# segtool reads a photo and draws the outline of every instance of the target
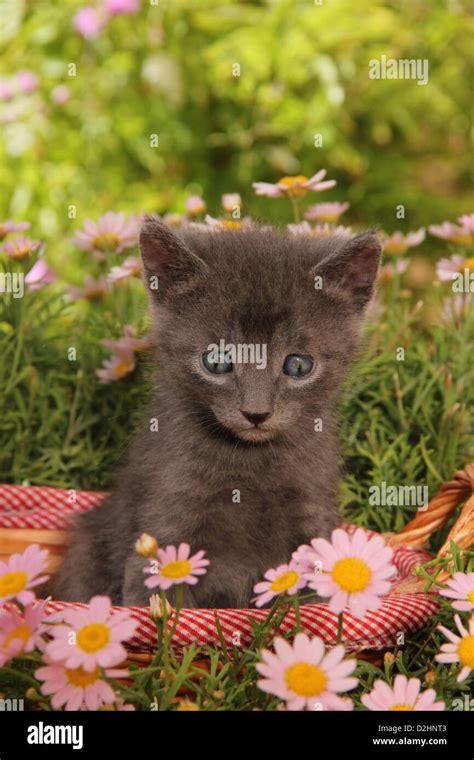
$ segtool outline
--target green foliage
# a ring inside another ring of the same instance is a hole
[[[248,185],[258,179],[274,181],[284,174],[309,173],[330,165],[339,184],[327,199],[349,198],[355,220],[393,228],[401,225],[395,216],[396,205],[405,204],[409,229],[469,211],[469,103],[470,17],[466,0],[412,0],[403,3],[377,0],[328,0],[319,6],[307,0],[255,0],[227,3],[216,0],[161,0],[157,6],[144,3],[137,17],[115,17],[95,40],[84,40],[73,28],[73,18],[82,0],[32,3],[21,0],[4,0],[1,13],[5,18],[0,39],[5,76],[29,68],[40,76],[39,91],[0,105],[6,123],[0,145],[0,182],[4,215],[31,219],[46,242],[55,263],[67,266],[64,239],[76,224],[70,217],[70,206],[75,206],[79,225],[88,217],[95,218],[108,209],[143,210],[182,209],[185,194],[203,191],[214,209],[222,192],[239,190],[254,216],[264,212]],[[370,80],[368,74],[369,61],[382,55],[429,60],[429,82],[425,87],[412,80]],[[59,84],[68,86],[71,99],[62,106],[54,102],[52,92]],[[287,214],[283,203],[277,202],[267,213],[280,220]],[[323,148],[314,148],[314,134],[323,135]],[[159,148],[150,147],[150,136],[159,135]],[[233,64],[240,65],[240,76],[234,76]]]
[[[370,486],[384,481],[388,484],[409,485],[420,483],[427,485],[431,499],[443,482],[450,479],[457,470],[472,460],[472,410],[474,372],[467,348],[473,340],[473,314],[458,326],[439,324],[426,330],[421,327],[422,311],[419,303],[412,306],[398,304],[389,298],[385,316],[368,330],[366,351],[363,360],[356,366],[348,384],[341,415],[343,421],[341,432],[347,470],[343,498],[343,514],[352,522],[370,526],[379,531],[399,531],[413,515],[415,507],[399,506],[370,506],[368,498]]]

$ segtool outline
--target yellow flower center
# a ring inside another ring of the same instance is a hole
[[[459,267],[459,272],[463,273],[465,268],[470,269],[474,269],[474,257],[470,257],[472,258],[465,259],[461,265]]]
[[[9,572],[0,577],[0,598],[16,594],[25,589],[28,581],[28,574],[23,571],[16,571],[14,572]]]
[[[379,270],[379,274],[378,278],[380,283],[386,283],[392,281],[392,280],[394,276],[394,270],[386,267],[387,268],[382,268]]]
[[[301,185],[309,179],[303,175],[297,175],[295,176],[286,176],[282,178],[278,181],[278,185],[282,185],[284,186],[283,190],[288,196],[296,198],[306,196],[307,190]]]
[[[371,571],[367,564],[361,559],[353,557],[349,557],[337,561],[334,566],[332,572],[333,580],[339,585],[341,589],[349,593],[356,593],[364,591],[370,583],[372,575]]]
[[[472,591],[468,592],[467,596],[467,600],[474,604],[474,588]]]
[[[459,245],[466,246],[471,244],[471,240],[472,238],[471,234],[459,232],[452,234],[449,238],[450,241],[455,243]]]
[[[202,204],[196,204],[196,205],[192,207],[187,209],[187,214],[190,216],[197,216],[201,214],[205,211],[206,211],[206,207],[205,203],[200,203]]]
[[[404,254],[408,249],[408,245],[403,241],[386,241],[384,244],[384,251],[391,254],[400,255]]]
[[[32,631],[31,627],[25,622],[16,628],[9,633],[3,641],[2,648],[6,650],[12,641],[20,639],[23,643],[22,649],[27,642],[31,635]]]
[[[94,237],[92,243],[95,248],[101,250],[106,250],[110,248],[114,248],[118,247],[121,241],[120,237],[117,233],[111,232],[103,232],[105,233],[100,233]]]
[[[415,709],[414,707],[407,704],[401,703],[393,705],[391,708],[388,708],[392,711],[414,711]]]
[[[225,220],[221,220],[224,227],[228,229],[240,229],[242,225],[240,221],[235,220],[223,219]]]
[[[292,570],[289,570],[273,580],[271,586],[272,591],[276,593],[280,593],[288,590],[293,587],[300,577],[298,573]]]
[[[317,217],[319,221],[327,223],[332,223],[337,221],[340,215],[340,212],[320,212]]]
[[[74,669],[65,669],[65,674],[70,685],[81,688],[85,688],[94,684],[100,677],[100,672],[98,666],[91,672],[87,672],[81,667]]]
[[[186,560],[176,560],[168,563],[161,568],[161,574],[167,578],[176,579],[183,578],[190,574],[192,567],[191,563]]]
[[[17,246],[10,254],[10,258],[11,258],[15,260],[21,260],[29,256],[31,252],[30,248]]]
[[[301,662],[288,667],[285,673],[285,681],[289,689],[300,696],[309,697],[317,696],[323,693],[326,687],[328,679],[326,673],[320,668],[309,663]]]
[[[198,711],[200,710],[199,706],[195,703],[186,700],[186,701],[181,702],[179,706],[177,707],[177,711]]]
[[[474,635],[470,635],[462,638],[459,644],[458,651],[458,655],[462,665],[474,669]]]
[[[132,366],[132,362],[126,359],[123,359],[114,367],[113,372],[116,377],[120,378],[127,374],[131,370]]]
[[[110,637],[110,630],[104,623],[92,623],[81,628],[78,632],[76,638],[76,642],[80,649],[87,653],[94,653],[105,647],[109,641]]]

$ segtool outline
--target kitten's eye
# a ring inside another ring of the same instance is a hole
[[[223,374],[232,371],[233,367],[229,354],[217,354],[213,351],[207,351],[202,356],[202,361],[203,365],[207,371],[213,374]]]
[[[294,379],[299,379],[308,375],[314,367],[314,361],[312,357],[308,355],[290,354],[285,359],[283,367],[283,372]]]

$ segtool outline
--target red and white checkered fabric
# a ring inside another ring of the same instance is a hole
[[[28,487],[12,485],[0,485],[0,528],[67,529],[74,515],[100,505],[107,493],[85,492],[47,487]],[[368,612],[362,621],[345,612],[343,633],[347,650],[352,651],[364,648],[381,649],[403,643],[403,638],[422,627],[439,606],[435,597],[422,594],[400,594],[390,593],[376,612]],[[173,639],[174,646],[181,647],[194,642],[198,645],[220,645],[216,621],[217,616],[227,646],[245,647],[250,644],[252,623],[263,620],[267,614],[265,610],[251,609],[183,609]],[[320,636],[329,645],[336,643],[338,617],[329,610],[326,603],[304,605],[300,611],[300,621],[307,633]],[[130,607],[130,612],[140,622],[137,631],[130,643],[131,649],[153,649],[156,639],[156,627],[149,617],[148,607]],[[406,546],[395,548],[394,561],[398,571],[393,590],[399,581],[408,578],[415,566],[430,559],[426,552]],[[47,606],[47,613],[59,613],[66,608],[86,606],[84,605],[50,601]],[[294,612],[289,612],[280,627],[282,633],[289,632],[296,624]],[[353,532],[357,526],[343,525],[348,532]]]

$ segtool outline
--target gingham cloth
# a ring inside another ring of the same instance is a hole
[[[395,594],[397,583],[409,577],[414,566],[431,559],[426,552],[403,545],[394,549],[394,561],[398,574],[394,581],[392,592],[383,601],[378,611],[368,612],[362,620],[355,619],[348,611],[344,613],[343,637],[348,651],[364,649],[381,649],[403,644],[403,638],[423,627],[439,607],[435,596],[423,594]],[[17,528],[61,530],[69,528],[74,515],[98,506],[108,494],[103,493],[68,490],[46,487],[27,487],[12,485],[0,485],[0,528]],[[179,648],[194,642],[198,645],[221,646],[215,619],[218,618],[226,646],[246,647],[250,644],[252,623],[263,620],[267,614],[266,610],[248,609],[183,609],[171,644]],[[300,611],[300,622],[308,634],[321,636],[328,646],[336,642],[338,618],[325,603],[303,605]],[[136,634],[130,642],[130,649],[151,650],[156,643],[156,628],[146,607],[129,607],[131,614],[139,623]],[[87,605],[48,601],[46,612],[60,614],[62,610],[73,607],[78,608]],[[287,634],[296,624],[294,612],[288,612],[279,631]],[[343,525],[350,534],[357,528],[352,525]],[[367,530],[368,535],[376,534]]]

